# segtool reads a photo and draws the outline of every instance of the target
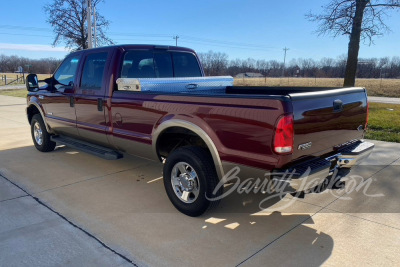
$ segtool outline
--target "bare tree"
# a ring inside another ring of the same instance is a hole
[[[200,53],[198,54],[203,67],[207,76],[211,76],[222,75],[226,73],[226,69],[228,64],[228,55],[225,53],[209,51],[208,53]]]
[[[87,18],[87,13],[86,0],[53,0],[53,2],[44,6],[45,11],[49,17],[47,21],[53,28],[53,30],[56,35],[52,46],[54,46],[62,42],[65,42],[66,47],[70,49],[77,50],[88,48],[88,33],[87,26],[85,25]],[[110,22],[96,12],[97,43],[100,45],[107,44],[112,44],[112,41],[105,35],[104,31],[108,26]],[[102,0],[92,0],[93,5],[95,6]]]
[[[324,5],[322,14],[313,14],[311,12],[305,16],[311,21],[315,21],[320,23],[317,32],[320,34],[331,34],[335,37],[342,35],[349,35],[349,40],[348,51],[344,82],[345,87],[354,86],[357,69],[360,44],[360,39],[372,44],[374,36],[381,36],[385,32],[389,31],[388,27],[384,22],[388,10],[394,9],[400,7],[400,0],[331,0],[325,7]]]
[[[224,53],[214,52],[210,51],[207,53],[200,53],[200,57],[207,76],[212,75],[228,75],[235,76],[240,73],[251,72],[258,72],[267,77],[281,77],[283,67],[283,63],[275,60],[268,61],[264,60],[240,59],[228,60],[228,56]],[[329,58],[323,58],[318,61],[311,59],[292,59],[287,65],[286,70],[289,77],[315,77],[338,78],[343,78],[346,65],[346,55],[341,55],[335,59]],[[363,78],[389,78],[400,79],[400,57],[395,56],[390,58],[368,58],[360,59],[360,63],[357,72],[358,77]],[[0,54],[0,72],[11,73],[16,71],[20,65],[27,71],[34,73],[48,74],[53,73],[62,60],[52,58],[32,59],[16,56],[8,56]],[[255,66],[251,66],[250,62],[255,62]]]

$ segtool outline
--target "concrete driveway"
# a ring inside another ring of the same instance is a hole
[[[368,99],[369,102],[381,103],[392,104],[400,104],[400,98],[381,97],[379,97],[369,96]]]
[[[1,85],[0,88],[0,90],[11,90],[20,89],[24,89],[27,87],[24,85]]]
[[[345,191],[307,195],[305,199],[297,200],[289,196],[265,200],[268,196],[264,194],[232,194],[223,199],[218,209],[197,218],[188,217],[176,211],[165,194],[162,181],[162,168],[160,164],[129,156],[117,161],[108,161],[65,147],[59,147],[52,153],[40,153],[33,146],[25,114],[25,99],[0,96],[0,209],[0,265],[11,266],[33,265],[31,259],[41,259],[40,265],[83,265],[192,266],[263,266],[267,265],[300,266],[339,265],[354,266],[377,265],[398,265],[400,255],[400,144],[388,143],[375,141],[376,148],[368,160],[353,169]],[[259,211],[260,202],[266,210]]]

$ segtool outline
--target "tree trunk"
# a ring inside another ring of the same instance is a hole
[[[356,7],[355,14],[353,19],[352,30],[350,35],[350,39],[348,49],[348,54],[346,67],[344,81],[344,87],[350,87],[355,86],[355,81],[357,69],[361,34],[362,28],[362,22],[365,8],[369,0],[356,0]]]

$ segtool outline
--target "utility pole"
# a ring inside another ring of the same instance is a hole
[[[172,38],[176,40],[176,46],[178,46],[178,40],[179,36],[177,35]]]
[[[284,50],[284,60],[282,72],[282,77],[284,77],[285,66],[286,60],[286,55],[288,50],[290,50],[290,49],[285,47],[283,50]]]
[[[92,16],[91,7],[91,0],[87,0],[87,19],[88,37],[88,48],[92,48],[93,43],[92,40],[92,29],[91,14]]]
[[[93,20],[94,26],[93,24],[94,30],[94,35],[93,46],[96,47],[97,47],[97,30],[96,23],[97,25],[96,18],[96,8],[94,5],[93,10]]]

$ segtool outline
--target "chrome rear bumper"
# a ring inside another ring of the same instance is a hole
[[[337,154],[326,157],[317,158],[291,167],[283,170],[275,170],[272,174],[272,178],[286,183],[290,188],[285,190],[295,192],[302,191],[306,191],[324,182],[327,177],[333,173],[336,169],[345,168],[350,168],[370,155],[374,147],[374,143],[360,141],[337,150]]]
[[[353,145],[352,145],[341,150],[340,151],[340,155],[338,161],[338,165],[342,168],[350,168],[365,159],[371,154],[374,147],[374,144],[369,142],[360,142],[360,143]]]

